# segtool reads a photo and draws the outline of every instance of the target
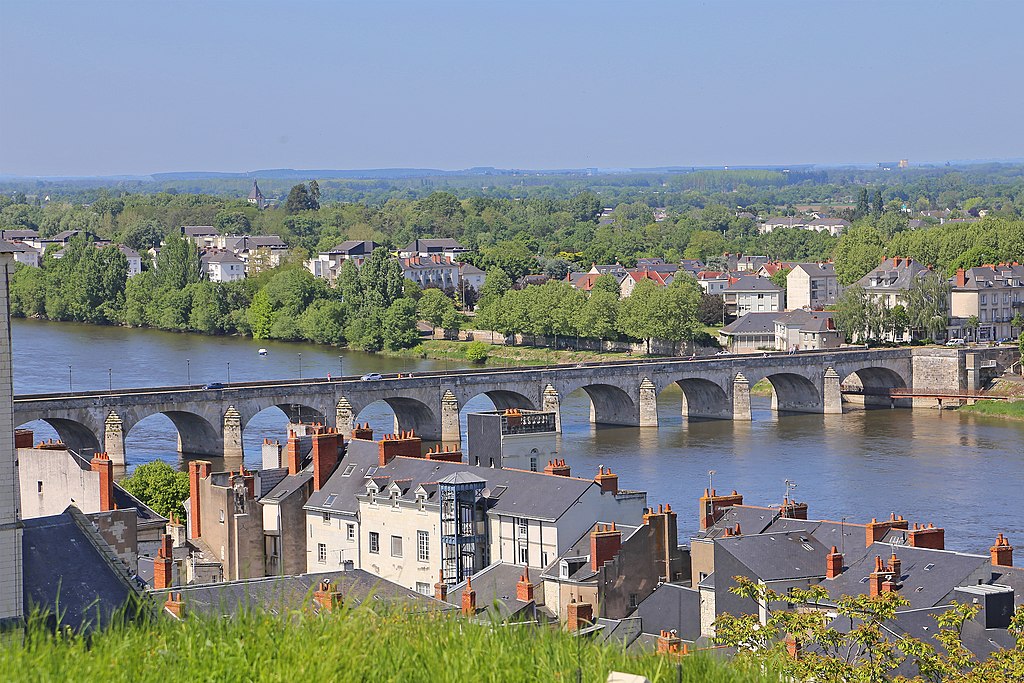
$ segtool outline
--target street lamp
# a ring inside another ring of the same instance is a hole
[[[190,376],[190,359],[186,358],[186,367],[187,385],[189,386],[191,385]]]
[[[340,382],[343,378],[344,374],[343,363],[343,355],[339,355],[339,380]]]
[[[112,391],[112,368],[108,368],[108,391]]]
[[[69,377],[69,392],[73,391],[72,372],[72,365],[70,364],[68,365]]]
[[[298,355],[298,377],[301,381],[302,377],[302,355],[300,351],[297,355]]]
[[[230,362],[227,362],[227,383],[229,384],[231,383],[230,368]]]

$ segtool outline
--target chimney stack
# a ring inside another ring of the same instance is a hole
[[[422,439],[415,435],[413,430],[399,432],[392,435],[385,434],[378,443],[379,457],[379,466],[384,467],[396,456],[422,458]]]
[[[1013,566],[1012,558],[1013,548],[1006,537],[1000,532],[998,535],[994,545],[990,548],[991,558],[991,562],[994,566],[1009,567]]]
[[[915,523],[914,528],[910,529],[907,535],[908,545],[912,547],[933,549],[938,550],[944,550],[944,529],[935,527],[931,523],[926,528],[923,524],[919,526]]]
[[[570,476],[570,467],[566,464],[564,459],[556,459],[549,462],[547,466],[543,470],[545,474],[568,477]]]
[[[808,520],[808,504],[792,501],[786,497],[780,510],[781,517],[793,519]]]
[[[611,468],[605,468],[599,465],[599,471],[595,478],[595,482],[601,487],[602,494],[607,492],[614,494],[618,492],[618,475],[612,473]]]
[[[337,467],[342,443],[342,436],[328,428],[325,433],[314,434],[312,444],[313,478],[314,491],[319,491],[326,483]]]
[[[966,284],[965,269],[961,267],[957,269],[956,274],[956,287],[965,287]]]
[[[574,597],[567,606],[567,614],[566,627],[568,631],[575,632],[592,624],[593,620],[593,608],[591,604],[586,602],[576,602]]]
[[[202,530],[200,486],[201,480],[210,476],[212,465],[209,461],[191,461],[189,465],[190,485],[190,512],[189,519],[191,530],[190,538],[201,538]]]
[[[447,600],[448,586],[444,583],[443,576],[443,570],[439,570],[439,578],[438,582],[434,584],[435,594],[435,598],[440,601],[443,602]]]
[[[657,640],[657,654],[680,654],[682,649],[682,642],[676,631],[672,631],[662,629]]]
[[[832,546],[831,551],[826,557],[826,579],[833,579],[840,575],[844,568],[844,558],[843,554],[839,553],[836,546]]]
[[[99,474],[99,489],[100,511],[110,511],[115,509],[114,494],[113,464],[106,452],[97,452],[91,462],[91,469]]]
[[[866,525],[866,548],[874,543],[883,539],[890,529],[898,529],[905,530],[909,529],[909,522],[901,516],[896,516],[893,512],[889,520],[878,522],[876,518]]]
[[[607,525],[598,523],[591,533],[590,541],[591,569],[596,572],[608,561],[614,558],[618,553],[621,547],[621,531],[617,530],[614,523]]]
[[[517,592],[516,594],[517,600],[526,603],[534,601],[534,587],[530,580],[528,567],[526,567],[517,584]]]
[[[463,616],[471,617],[476,614],[476,593],[471,584],[471,576],[467,578],[466,586],[462,593],[461,608]]]
[[[700,511],[700,528],[703,530],[709,528],[714,525],[721,516],[725,508],[735,506],[743,505],[743,496],[733,490],[731,494],[719,496],[714,489],[705,489],[704,495],[699,499]]]
[[[336,585],[332,583],[330,579],[325,578],[319,583],[318,590],[314,592],[313,598],[315,603],[319,606],[320,610],[329,612],[335,610],[341,603],[341,594]]]
[[[293,430],[289,430],[289,434],[286,446],[286,456],[288,471],[288,475],[295,475],[301,470],[301,461],[302,457],[300,440],[298,434]]]
[[[178,619],[182,619],[185,613],[184,604],[181,592],[171,592],[164,604],[165,609]]]
[[[902,570],[901,561],[893,550],[889,562],[889,569],[892,573],[892,581],[897,584],[900,582],[902,575],[901,568]]]
[[[869,576],[869,596],[876,597],[883,592],[883,584],[886,579],[886,571],[880,556],[876,556],[875,561],[875,566],[874,570]]]
[[[351,438],[363,440],[373,440],[373,431],[367,422],[362,425],[356,425],[353,429]]]
[[[165,589],[170,587],[172,582],[172,571],[173,567],[172,548],[172,538],[168,535],[164,535],[161,540],[161,544],[154,562],[153,589]]]

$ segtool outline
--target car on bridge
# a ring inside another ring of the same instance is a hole
[[[383,379],[383,376],[379,373],[368,373],[361,376],[360,381],[378,381]]]
[[[202,388],[209,390],[224,389],[224,384],[220,382],[211,382],[207,384]]]

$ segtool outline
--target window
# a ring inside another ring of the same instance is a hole
[[[347,540],[352,541],[355,539],[355,524],[347,524],[346,532]]]
[[[222,525],[223,524],[225,520],[224,510],[222,508],[219,512],[219,521]]]
[[[355,463],[349,463],[346,467],[342,474],[343,477],[350,477],[356,466]]]
[[[37,493],[42,493],[43,487],[43,483],[40,479],[40,481],[37,481]]]
[[[423,582],[416,582],[416,592],[425,595],[432,595],[431,591],[431,587],[429,583]]]
[[[526,537],[528,532],[528,521],[524,518],[517,518],[516,522],[518,535],[522,537]]]
[[[638,603],[638,597],[636,593],[629,593],[629,607],[632,609],[637,607]]]
[[[519,563],[525,565],[529,564],[529,558],[528,545],[522,544],[519,548]]]
[[[369,532],[369,552],[374,554],[379,553],[379,533],[375,532]]]
[[[401,536],[397,536],[393,535],[391,538],[391,556],[400,558],[403,557],[403,540]]]
[[[327,512],[324,512],[322,516],[323,518],[323,523],[329,525],[331,521],[331,513]]]
[[[327,559],[327,551],[325,543],[317,543],[317,558],[319,563],[326,563]]]
[[[325,501],[325,507],[332,507],[337,498],[337,494],[330,494]]]
[[[538,471],[538,459],[536,455],[531,455],[530,460],[530,471],[534,472]]]
[[[417,533],[417,559],[424,562],[429,561],[430,557],[429,540],[429,536],[427,531],[419,530]]]

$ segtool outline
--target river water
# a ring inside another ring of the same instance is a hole
[[[588,475],[604,464],[620,475],[620,487],[647,491],[649,504],[671,503],[678,513],[681,538],[695,531],[699,497],[706,486],[710,469],[717,490],[738,489],[750,504],[778,504],[785,494],[786,479],[796,482],[795,497],[810,504],[810,517],[861,522],[895,512],[915,521],[945,527],[947,548],[985,553],[1000,530],[1017,545],[1024,543],[1024,423],[936,410],[850,410],[845,415],[775,414],[768,398],[752,398],[753,422],[685,421],[681,418],[681,392],[667,389],[659,398],[659,428],[595,427],[589,423],[589,400],[582,390],[562,399],[561,453],[576,475]],[[14,392],[27,393],[147,386],[222,381],[241,381],[325,375],[329,373],[406,372],[445,369],[444,361],[392,358],[313,345],[23,320],[13,321]],[[158,457],[181,467],[173,424],[165,416],[154,416],[138,423],[125,439],[129,469]],[[287,418],[274,407],[255,416],[243,433],[247,466],[259,467],[261,441],[266,437],[282,438]],[[369,421],[377,433],[393,431],[393,415],[382,402],[364,409],[358,420]],[[481,395],[463,408],[463,429],[466,413],[494,407]],[[44,422],[31,424],[39,438],[56,436]],[[260,347],[268,349],[267,357],[257,355]]]

